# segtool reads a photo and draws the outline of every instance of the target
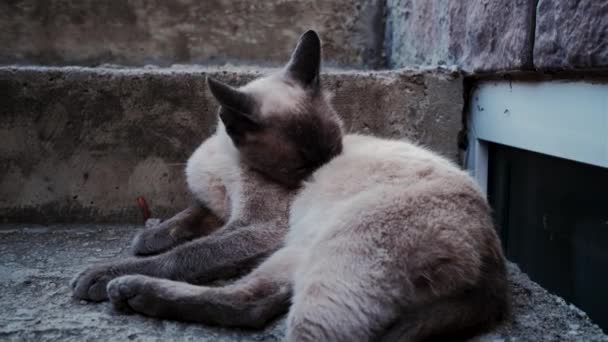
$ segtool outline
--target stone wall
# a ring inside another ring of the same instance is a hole
[[[151,62],[161,64],[224,61],[232,59],[262,63],[284,61],[300,33],[310,27],[318,29],[323,37],[325,58],[337,65],[361,67],[381,66],[383,44],[392,68],[453,66],[474,74],[523,70],[596,70],[608,67],[608,1],[497,0],[465,1],[429,0],[360,0],[319,1],[273,0],[268,2],[228,1],[218,0],[199,2],[136,1],[112,2],[108,0],[72,2],[65,0],[15,0],[0,2],[0,63],[89,64],[107,63],[140,64]],[[255,67],[255,71],[230,68],[108,68],[0,67],[0,179],[0,217],[7,221],[33,222],[94,220],[98,221],[137,220],[136,196],[148,197],[154,213],[163,216],[184,206],[188,199],[183,180],[183,166],[190,152],[214,130],[216,106],[205,88],[204,77],[208,74],[239,85],[266,70]],[[416,140],[456,160],[463,101],[462,78],[440,70],[431,73],[399,70],[382,72],[329,72],[325,79],[327,87],[335,92],[335,103],[351,131]]]
[[[388,0],[387,31],[389,63],[391,67],[420,66],[455,65],[469,72],[484,72],[508,69],[522,69],[531,65],[531,39],[529,32],[534,7],[529,0],[463,1],[411,0]]]
[[[285,51],[290,51],[300,34],[309,29],[316,29],[323,37],[326,64],[362,68],[381,66],[382,58],[384,0],[313,0],[309,1],[289,0],[250,1],[246,0],[183,0],[179,1],[97,0],[72,1],[66,0],[15,0],[0,2],[0,64],[76,65],[93,66],[105,63],[138,66],[149,64],[164,66],[175,64],[220,64],[233,61],[243,64],[271,65],[285,60]]]
[[[534,63],[537,68],[544,69],[585,69],[604,68],[608,67],[608,0],[582,0],[576,1],[538,0],[535,34],[534,57]]]
[[[318,30],[324,41],[325,63],[329,65],[351,68],[375,69],[382,68],[455,66],[469,73],[485,73],[524,70],[559,70],[598,69],[608,67],[608,0],[344,0],[326,1],[278,0],[258,1],[236,0],[183,1],[91,0],[74,2],[66,0],[14,0],[0,2],[0,64],[83,65],[117,64],[130,66],[188,64],[216,65],[231,62],[237,64],[273,65],[282,62],[300,34],[310,28]]]
[[[182,69],[161,69],[47,68],[16,68],[0,67],[0,137],[0,221],[37,223],[62,222],[136,222],[141,219],[135,200],[139,195],[146,198],[155,216],[165,217],[186,206],[189,199],[183,172],[188,155],[215,129],[217,104],[208,92],[205,82],[207,74],[236,86],[260,75],[253,71],[192,68]],[[333,101],[349,132],[365,132],[387,137],[410,138],[456,160],[456,143],[463,108],[462,79],[456,75],[439,72],[400,72],[332,72],[324,75],[324,86],[335,93]]]
[[[539,70],[579,70],[608,68],[608,0],[486,0],[476,1],[418,0],[388,0],[386,37],[388,61],[390,67],[454,65],[469,73],[484,73],[500,71]]]

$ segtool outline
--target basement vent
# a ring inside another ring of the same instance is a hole
[[[469,114],[469,148],[466,160],[467,167],[487,193],[503,243],[508,258],[519,265],[533,279],[550,291],[561,296],[586,312],[604,331],[608,331],[608,226],[608,85],[577,82],[522,83],[516,82],[492,82],[482,84],[473,92]]]

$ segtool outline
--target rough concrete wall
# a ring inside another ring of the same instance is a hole
[[[0,218],[6,222],[97,221],[137,221],[141,218],[135,203],[136,196],[145,196],[154,215],[165,216],[185,206],[189,199],[184,182],[183,169],[188,156],[215,128],[217,106],[206,89],[205,78],[207,74],[232,84],[241,84],[257,76],[256,72],[238,70],[178,69],[5,68],[0,68],[0,133],[3,139],[0,149]],[[461,78],[445,73],[396,71],[369,73],[345,72],[330,73],[324,76],[325,86],[335,93],[334,103],[351,132],[365,132],[391,137],[409,137],[455,159],[456,143],[463,103]]]
[[[301,33],[310,28],[318,30],[324,41],[325,60],[331,65],[357,68],[408,67],[453,65],[471,73],[537,69],[547,70],[608,68],[608,0],[565,1],[549,0],[344,0],[326,1],[278,0],[258,1],[236,0],[181,1],[89,0],[75,2],[67,0],[14,0],[0,2],[0,64],[83,65],[117,64],[135,66],[150,64],[165,66],[175,64],[221,64],[233,61],[270,65],[284,59],[283,51],[288,51]]]
[[[437,0],[388,0],[387,9],[386,47],[389,65],[393,67],[454,65],[469,73],[484,73],[497,71],[603,69],[608,68],[608,0],[505,0],[483,1],[471,0],[459,1]]]
[[[534,63],[537,68],[544,69],[571,69],[604,68],[608,67],[608,0],[559,1],[551,0],[539,0],[537,9],[536,36],[534,50]]]
[[[441,65],[455,65],[468,72],[489,72],[498,70],[526,68],[531,65],[531,37],[529,33],[531,28],[533,11],[533,1],[527,0],[465,1],[431,0],[387,0],[387,43],[389,63],[392,67],[400,67],[416,65],[436,66]]]
[[[140,66],[146,64],[165,65],[193,63],[215,64],[233,60],[270,64],[284,59],[284,51],[289,51],[301,33],[308,29],[317,29],[324,41],[325,60],[334,65],[361,67],[382,65],[383,21],[384,0],[341,0],[327,1],[271,0],[259,1],[237,0],[174,1],[154,0],[149,1],[127,0],[123,1],[101,0],[72,1],[66,0],[15,0],[0,2],[0,64],[80,65],[93,66],[105,63]]]

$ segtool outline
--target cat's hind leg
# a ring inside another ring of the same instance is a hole
[[[195,203],[190,206],[169,219],[164,221],[158,225],[144,230],[135,237],[132,243],[132,251],[134,255],[150,255],[162,253],[178,245],[196,238],[207,235],[215,231],[221,227],[223,223],[221,219],[214,214],[210,209],[199,203]]]
[[[508,294],[502,257],[491,227],[484,230],[490,242],[475,252],[461,242],[442,240],[432,229],[395,229],[389,232],[384,228],[415,223],[414,214],[408,217],[387,215],[383,220],[366,222],[364,216],[359,223],[351,222],[351,229],[338,227],[316,245],[295,277],[293,305],[290,310],[287,329],[289,341],[369,341],[385,336],[384,341],[418,341],[437,334],[446,335],[474,333],[499,321],[508,315]],[[480,264],[473,264],[467,258],[477,259],[475,255],[481,256]]]
[[[274,254],[251,273],[233,284],[222,287],[208,287],[192,285],[185,283],[139,275],[122,276],[113,280],[108,284],[108,293],[111,301],[117,309],[137,312],[149,316],[217,325],[254,328],[259,328],[281,313],[288,310],[291,291],[291,279],[299,257],[298,250],[283,248]]]
[[[438,298],[432,302],[414,306],[407,308],[402,314],[382,335],[377,341],[382,342],[413,341],[466,341],[478,334],[489,330],[508,317],[510,311],[508,302],[504,293],[504,284],[494,284],[499,287],[488,287],[480,286],[463,291],[459,294],[443,298]]]
[[[412,297],[412,287],[406,283],[395,287],[395,280],[383,264],[382,250],[375,254],[364,246],[343,241],[323,242],[322,248],[315,248],[303,264],[307,266],[298,271],[295,279],[293,303],[288,316],[287,341],[370,341],[399,315],[401,299]],[[357,242],[348,237],[351,242]]]
[[[399,263],[407,265],[409,277],[415,285],[415,291],[410,305],[405,305],[398,319],[391,324],[380,337],[379,341],[387,342],[396,341],[419,341],[423,340],[456,341],[467,340],[480,333],[486,331],[510,317],[510,296],[506,272],[506,268],[499,241],[488,217],[476,217],[472,216],[455,222],[455,226],[462,229],[449,232],[447,221],[440,225],[443,229],[439,231],[429,229],[418,236],[418,241],[423,248],[417,248],[415,253],[411,253]],[[449,217],[450,212],[437,206],[434,209],[438,217]],[[475,240],[478,244],[474,250],[466,245]],[[468,209],[465,200],[460,204],[464,209]]]
[[[287,322],[287,341],[335,341],[339,342],[358,341],[407,342],[421,341],[434,335],[449,336],[448,341],[453,341],[462,334],[473,334],[479,331],[479,327],[499,320],[503,312],[488,300],[501,298],[491,298],[482,293],[483,289],[443,298],[430,298],[425,294],[421,295],[414,284],[409,282],[407,278],[397,276],[403,270],[384,268],[382,262],[364,251],[352,246],[344,249],[333,245],[334,253],[318,250],[313,253],[318,261],[305,271],[299,272],[294,285],[294,296]],[[420,301],[421,296],[429,300]],[[404,263],[403,272],[408,267]]]

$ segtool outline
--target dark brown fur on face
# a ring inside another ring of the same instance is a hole
[[[323,92],[319,81],[320,61],[321,52],[318,37],[314,34],[306,33],[301,39],[293,54],[290,62],[281,77],[275,81],[285,87],[297,88],[301,93],[282,108],[266,108],[260,103],[264,101],[246,90],[239,90],[212,79],[208,81],[210,89],[222,106],[219,115],[225,126],[228,134],[239,151],[243,162],[272,180],[292,188],[296,187],[313,172],[342,151],[342,139],[341,122]]]
[[[341,129],[338,123],[326,119],[314,112],[317,109],[310,105],[302,114],[279,116],[273,117],[267,126],[250,134],[245,144],[240,149],[242,159],[245,163],[274,181],[278,182],[292,188],[297,186],[317,169],[342,151]]]

